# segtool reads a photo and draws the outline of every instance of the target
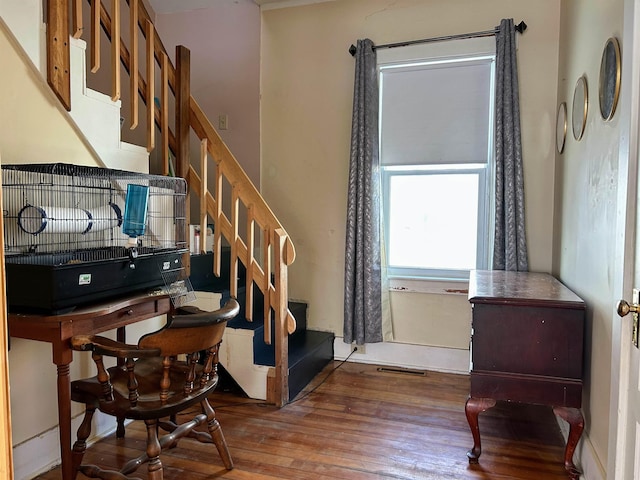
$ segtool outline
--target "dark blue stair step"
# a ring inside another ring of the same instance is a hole
[[[300,393],[305,386],[334,358],[334,333],[307,330],[294,337],[289,337],[288,353],[289,365],[289,401]],[[273,345],[267,345],[262,343],[257,347],[254,340],[254,363],[261,365],[275,366],[275,349]]]
[[[301,331],[298,336],[290,336],[288,339],[289,364],[290,368],[298,362],[302,360],[308,352],[312,352],[318,348],[326,341],[331,340],[332,352],[333,354],[333,344],[334,334],[331,332],[325,332],[310,330]],[[268,345],[263,342],[261,337],[262,331],[256,328],[254,340],[254,363],[258,365],[275,366],[275,344]]]
[[[290,301],[288,307],[296,320],[296,331],[288,337],[289,381],[289,401],[296,397],[304,388],[334,357],[334,333],[307,330],[307,303]],[[254,301],[253,306],[253,321],[247,321],[244,310],[246,299],[246,288],[244,284],[244,268],[240,265],[237,299],[241,307],[240,314],[226,325],[231,328],[253,330],[254,364],[269,366],[275,366],[275,328],[272,328],[270,345],[264,343],[264,323],[263,294],[257,286],[253,286]],[[213,257],[211,253],[191,256],[191,281],[194,289],[199,291],[222,292],[221,305],[230,297],[229,285],[230,277],[215,277],[212,272]],[[222,272],[229,272],[229,250],[222,249]]]
[[[334,342],[334,336],[332,333],[312,331],[307,331],[305,335],[309,337],[307,342],[297,342],[290,346],[289,357],[289,401],[293,400],[327,364],[333,360],[334,354],[333,346]],[[240,392],[242,390],[233,377],[221,366],[219,366],[220,384],[219,388],[223,391],[229,391]],[[301,348],[297,348],[298,343],[307,344]]]
[[[297,395],[334,357],[333,344],[335,335],[330,332],[307,330],[307,303],[291,301],[289,305],[289,309],[296,319],[296,331],[288,337],[289,380],[290,394],[290,399]],[[275,328],[271,328],[271,345],[264,343],[263,298],[258,288],[254,287],[254,300],[253,321],[249,322],[246,318],[243,309],[238,316],[228,323],[229,328],[238,328],[252,330],[254,334],[253,341],[254,364],[269,366],[275,366]],[[244,286],[238,289],[238,301],[243,308],[246,296]],[[229,292],[225,291],[221,303],[224,303],[229,296]]]
[[[222,247],[221,256],[221,277],[216,277],[213,273],[213,255],[211,252],[197,255],[191,255],[190,260],[191,265],[190,280],[195,291],[219,292],[228,291],[230,284],[230,247]],[[240,262],[239,267],[239,282],[245,278],[245,272],[244,267]]]
[[[334,360],[334,334],[330,332],[323,332],[306,330],[303,341],[301,336],[294,341],[289,343],[289,401],[293,400],[325,366]],[[297,348],[298,343],[302,344],[300,349]]]

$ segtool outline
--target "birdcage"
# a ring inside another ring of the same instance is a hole
[[[13,309],[31,309],[58,312],[107,298],[163,286],[167,273],[183,270],[183,255],[187,254],[186,185],[184,179],[102,168],[57,163],[57,164],[2,165],[2,183],[5,255],[8,306]]]

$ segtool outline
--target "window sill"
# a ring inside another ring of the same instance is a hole
[[[468,295],[468,280],[444,280],[417,278],[399,277],[393,277],[389,279],[389,291],[394,292],[421,293],[436,294],[459,295]]]

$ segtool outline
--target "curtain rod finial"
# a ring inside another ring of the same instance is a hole
[[[527,28],[527,24],[523,21],[521,21],[517,26],[516,24],[515,28],[518,32],[522,34]]]
[[[353,56],[355,56],[357,50],[355,46],[352,44],[349,48],[349,53]]]

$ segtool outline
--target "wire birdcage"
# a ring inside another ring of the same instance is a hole
[[[2,165],[2,178],[5,257],[9,306],[43,308],[49,310],[59,310],[113,295],[163,285],[162,271],[176,268],[187,249],[186,186],[184,179],[102,168],[57,163],[50,164]],[[141,186],[147,193],[143,234],[132,239],[123,229],[127,207],[127,191],[129,186]],[[33,295],[33,287],[39,288],[38,295]]]

